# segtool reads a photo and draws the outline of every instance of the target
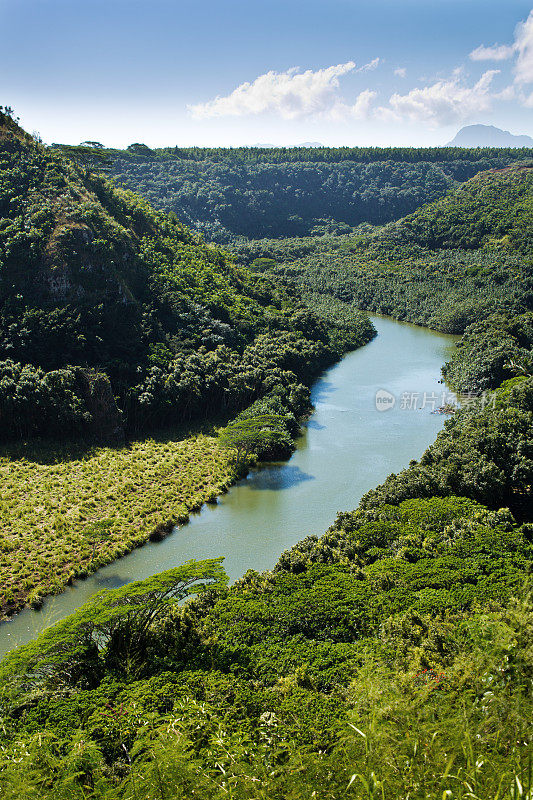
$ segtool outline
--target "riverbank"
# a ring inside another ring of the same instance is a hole
[[[214,426],[228,421],[224,416],[200,425],[192,432],[187,428],[164,431],[152,438],[136,440],[124,446],[92,447],[82,442],[33,441],[2,447],[0,451],[0,479],[3,485],[3,496],[0,504],[0,621],[9,619],[27,605],[38,609],[46,596],[59,594],[77,578],[84,578],[150,540],[159,540],[189,519],[189,514],[214,501],[243,475],[243,467],[236,468],[231,462],[231,453],[220,449],[212,434]],[[335,344],[318,359],[317,353],[304,355],[288,344],[285,355],[291,369],[296,369],[294,359],[307,359],[311,374],[302,382],[308,387],[321,369],[328,366],[348,348],[362,347],[377,334],[372,324],[358,312],[336,300],[333,308],[342,321],[334,330]],[[279,380],[280,397],[270,390],[246,410],[252,413],[282,413],[292,420],[288,436],[298,435],[298,421],[311,410],[308,392],[293,373],[274,371],[272,379]],[[276,354],[270,352],[260,356],[276,364]],[[294,383],[292,395],[284,383],[288,375]],[[318,316],[332,320],[330,316],[321,309]]]
[[[120,447],[98,447],[84,450],[76,445],[45,445],[5,449],[0,455],[0,479],[2,483],[0,558],[1,612],[4,620],[28,604],[38,606],[46,595],[57,594],[76,578],[84,577],[149,540],[169,533],[175,525],[186,522],[190,514],[226,490],[237,478],[228,453],[220,450],[215,438],[200,434],[183,438],[183,431],[180,438],[153,438]]]
[[[361,800],[376,786],[386,798],[416,796],[458,796],[464,788],[477,797],[514,797],[514,786],[532,786],[527,744],[532,710],[527,691],[531,672],[531,609],[524,591],[531,561],[530,530],[515,523],[507,509],[494,506],[499,473],[508,463],[519,491],[521,478],[509,451],[524,452],[531,423],[531,386],[527,379],[515,383],[496,409],[461,411],[442,432],[442,417],[432,414],[429,400],[440,393],[437,377],[449,340],[430,332],[384,320],[378,323],[380,337],[366,348],[348,355],[312,387],[315,410],[292,461],[255,471],[224,496],[219,508],[208,507],[168,538],[135,551],[47,603],[46,613],[25,612],[4,629],[0,646],[30,641],[49,622],[64,619],[2,661],[4,723],[0,735],[0,784],[13,798],[73,796],[99,798],[161,797],[160,785],[173,797],[225,798],[228,784],[238,797],[310,797],[325,786],[329,798],[345,796],[347,787]],[[335,508],[353,508],[366,484],[379,482],[398,461],[404,465],[436,431],[437,441],[420,460],[425,469],[431,461],[449,482],[435,487],[439,495],[428,496],[428,483],[405,482],[406,469],[371,492],[355,511],[340,514],[325,535],[317,536]],[[202,590],[194,581],[220,577],[219,562],[209,559],[214,550],[242,579],[181,606],[169,599]],[[293,535],[299,541],[265,572],[265,547],[274,558]],[[490,509],[476,502],[481,479],[492,481]],[[393,488],[410,489],[402,502],[390,496]],[[82,602],[104,586],[112,590]]]
[[[271,570],[281,553],[309,534],[320,534],[330,526],[339,511],[353,508],[364,493],[420,455],[433,441],[444,423],[444,416],[431,414],[431,409],[401,408],[401,392],[440,397],[443,387],[439,382],[441,366],[449,357],[455,338],[382,317],[373,319],[379,335],[366,346],[353,351],[325,372],[311,387],[311,397],[314,410],[296,444],[297,449],[289,461],[264,465],[253,470],[213,504],[204,505],[200,512],[191,514],[190,521],[159,542],[150,542],[109,563],[84,580],[77,580],[62,593],[49,598],[41,611],[24,610],[7,624],[0,627],[0,656],[14,646],[31,640],[46,626],[70,614],[96,592],[144,578],[190,560],[225,556],[224,567],[231,580],[239,579],[248,569]],[[376,394],[381,389],[389,389],[397,398],[396,406],[384,412],[376,409]],[[165,518],[168,510],[163,502],[161,517]]]

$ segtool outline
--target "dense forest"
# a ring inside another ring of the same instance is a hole
[[[327,322],[269,279],[235,267],[224,252],[206,243],[175,219],[156,211],[141,197],[113,187],[107,180],[63,158],[60,153],[47,149],[23,132],[9,115],[2,114],[0,121],[0,407],[2,438],[22,438],[38,434],[75,435],[125,429],[130,433],[162,425],[212,417],[215,413],[230,415],[267,396],[280,398],[288,413],[301,414],[309,405],[306,386],[321,369],[346,350],[366,342],[374,333],[366,318],[355,313],[350,323]]]
[[[469,325],[496,311],[515,314],[531,310],[533,302],[532,242],[533,220],[533,170],[527,161],[504,169],[483,172],[452,190],[443,198],[424,206],[401,220],[379,227],[361,225],[352,235],[298,238],[244,242],[233,247],[237,261],[256,270],[278,275],[285,283],[298,285],[304,293],[311,291],[338,298],[358,308],[389,315],[451,333],[461,333]]]
[[[8,656],[2,664],[1,783],[5,798],[280,798],[432,798],[527,798],[531,785],[530,748],[533,610],[528,592],[533,526],[519,518],[531,512],[533,383],[526,375],[509,380],[495,392],[495,408],[467,407],[457,414],[419,461],[365,496],[356,512],[341,514],[323,538],[308,537],[282,556],[272,573],[249,572],[230,589],[219,561],[192,562],[117,590],[101,592],[72,616]],[[478,332],[467,333],[454,361],[467,363]],[[499,379],[495,375],[487,384],[494,391]]]
[[[234,242],[236,237],[259,238],[344,233],[362,223],[383,224],[409,214],[421,205],[443,196],[451,187],[488,168],[501,168],[533,154],[531,150],[497,149],[463,150],[459,148],[240,148],[228,149],[168,148],[152,150],[141,144],[131,145],[126,151],[110,150],[90,143],[80,146],[56,146],[71,158],[99,170],[105,169],[119,185],[139,193],[160,210],[175,213],[178,218],[210,240],[225,244]]]
[[[6,800],[160,800],[230,798],[234,800],[339,800],[530,800],[533,787],[531,736],[533,667],[531,582],[533,457],[532,172],[524,163],[480,174],[457,186],[449,173],[438,199],[402,219],[376,228],[367,221],[345,236],[329,229],[311,237],[234,243],[234,259],[129,191],[118,189],[95,172],[97,146],[84,146],[76,164],[34,141],[4,115],[0,120],[0,302],[0,408],[6,436],[16,439],[43,432],[84,432],[102,403],[128,431],[145,430],[156,422],[237,415],[214,439],[140,444],[112,452],[75,460],[73,453],[36,460],[29,473],[25,447],[7,463],[11,489],[24,495],[19,506],[2,501],[3,510],[24,520],[23,540],[35,539],[37,495],[54,491],[55,528],[38,531],[47,546],[65,540],[69,507],[74,501],[80,514],[67,546],[90,560],[103,540],[120,552],[112,519],[98,520],[99,507],[131,506],[131,514],[115,519],[121,536],[135,540],[140,515],[153,514],[175,472],[184,495],[173,498],[178,513],[189,483],[196,503],[231,479],[225,448],[244,430],[243,452],[255,445],[254,422],[284,421],[271,440],[287,447],[309,402],[308,383],[324,365],[372,337],[373,329],[359,307],[463,334],[442,373],[450,385],[466,397],[422,457],[365,495],[356,509],[341,512],[323,537],[305,535],[267,573],[248,572],[230,587],[220,559],[186,563],[143,581],[99,592],[75,613],[8,655],[0,665],[0,787]],[[471,164],[460,150],[401,151],[420,177],[429,164]],[[145,153],[136,145],[130,163],[202,162],[202,151]],[[103,486],[97,502],[84,506],[88,473],[99,468]],[[11,528],[0,543],[8,567],[19,555]],[[37,565],[58,575],[65,562],[41,551]],[[233,171],[249,151],[212,153]],[[214,480],[209,486],[193,458],[201,451],[210,461]],[[364,168],[380,164],[379,151],[359,151]],[[249,155],[254,169],[269,163],[262,151]],[[331,153],[340,162],[355,162],[354,150]],[[78,526],[80,518],[92,531],[84,545]]]

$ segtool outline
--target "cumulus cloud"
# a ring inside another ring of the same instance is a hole
[[[245,82],[228,95],[218,97],[205,103],[188,106],[191,115],[197,119],[222,116],[243,116],[260,114],[266,112],[275,113],[286,119],[294,119],[315,116],[338,116],[343,108],[353,110],[346,113],[358,113],[353,109],[363,108],[370,102],[364,92],[357,98],[354,106],[346,105],[339,96],[340,78],[350,73],[365,72],[377,68],[380,59],[376,58],[357,69],[355,62],[351,61],[317,70],[307,70],[302,72],[296,67],[283,72],[270,71],[258,77],[252,82]]]
[[[508,87],[498,95],[493,95],[497,99],[511,99],[516,96],[527,106],[533,106],[533,93],[528,95],[527,86],[533,83],[533,11],[531,11],[527,19],[519,24],[516,29],[513,43],[509,45],[495,45],[488,47],[481,45],[469,54],[472,61],[483,61],[488,60],[503,61],[515,57],[514,72],[514,84],[516,88]]]
[[[382,120],[405,119],[415,122],[424,122],[434,126],[451,124],[467,119],[473,115],[490,109],[492,97],[490,89],[493,78],[500,70],[489,70],[484,73],[476,84],[471,87],[466,86],[457,75],[448,80],[441,80],[429,86],[414,89],[403,95],[396,93],[391,96],[388,108],[377,109],[377,114]]]
[[[371,106],[377,94],[375,91],[369,90],[368,89],[363,91],[359,94],[355,103],[349,110],[350,114],[356,118],[361,119],[367,118],[370,114]]]
[[[406,77],[407,73],[407,72],[406,68],[397,68],[394,70],[394,74],[399,77],[404,78]]]
[[[472,61],[484,61],[489,60],[498,61],[502,61],[510,59],[516,51],[515,45],[495,45],[487,47],[482,45],[472,51],[469,56]]]
[[[372,105],[374,100],[377,96],[377,92],[365,88],[357,97],[354,103],[350,104],[342,100],[338,100],[328,111],[325,116],[330,119],[339,121],[351,118],[360,120],[367,119],[372,116]]]
[[[515,80],[517,84],[525,85],[523,84],[533,83],[533,10],[526,21],[520,24],[517,28],[515,40],[515,46],[518,53],[515,68]]]
[[[513,85],[509,85],[497,93],[493,94],[493,99],[497,100],[510,101],[515,99],[517,95],[515,87]]]

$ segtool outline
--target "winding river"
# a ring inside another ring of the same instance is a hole
[[[147,544],[68,588],[63,594],[49,599],[40,611],[26,610],[0,627],[0,655],[36,636],[46,626],[61,619],[79,607],[92,594],[100,589],[117,587],[136,579],[141,579],[189,560],[225,555],[224,567],[233,580],[250,568],[261,571],[273,567],[281,552],[309,534],[322,534],[333,521],[338,511],[355,509],[362,495],[392,472],[405,467],[411,459],[419,457],[443,425],[445,417],[430,412],[441,404],[444,386],[439,383],[441,365],[446,361],[455,338],[381,317],[372,318],[379,335],[366,346],[345,356],[342,361],[327,371],[313,386],[312,397],[315,409],[291,459],[254,470],[212,506],[204,506],[186,525],[176,529],[163,542]],[[376,394],[382,400],[377,409]]]

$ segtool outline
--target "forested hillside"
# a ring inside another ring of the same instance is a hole
[[[282,555],[274,571],[262,575],[251,571],[229,589],[219,561],[193,562],[118,590],[102,592],[72,616],[6,657],[1,668],[0,784],[6,798],[214,798],[298,800],[304,797],[439,800],[446,798],[514,800],[530,796],[532,777],[530,748],[533,614],[528,582],[531,564],[533,527],[499,505],[510,503],[519,516],[531,515],[533,383],[525,374],[496,389],[495,407],[468,407],[456,415],[421,460],[365,497],[357,511],[341,514],[323,538],[309,537]],[[468,368],[468,347],[475,347],[475,331],[466,335],[454,364]],[[499,383],[496,374],[487,384],[492,391]],[[490,346],[486,357],[498,359]],[[198,595],[184,606],[180,600]]]
[[[155,426],[234,413],[266,395],[278,395],[291,413],[300,414],[308,402],[304,385],[343,351],[367,340],[373,333],[367,321],[356,315],[352,324],[326,323],[269,280],[235,267],[225,253],[206,243],[175,219],[154,210],[147,201],[110,183],[31,139],[9,115],[0,115],[0,409],[3,438],[21,438],[36,434],[79,435],[95,429],[139,431]]]
[[[470,324],[483,319],[494,311],[516,314],[530,310],[533,302],[532,240],[533,236],[533,169],[527,160],[504,169],[483,172],[453,190],[445,197],[423,207],[399,221],[380,227],[360,226],[353,235],[250,242],[235,246],[234,251],[238,261],[260,271],[269,271],[307,290],[334,296],[355,306],[452,333],[460,333]]]
[[[531,736],[533,670],[531,581],[533,484],[532,191],[532,170],[524,165],[483,173],[400,221],[376,228],[366,224],[347,236],[242,243],[236,251],[240,265],[137,197],[36,144],[9,119],[2,117],[1,262],[1,414],[11,437],[89,424],[86,385],[104,393],[110,382],[130,430],[177,417],[185,421],[249,407],[220,433],[228,439],[240,424],[247,446],[253,438],[253,419],[282,419],[288,437],[309,400],[305,384],[327,362],[373,335],[371,325],[352,310],[358,306],[464,333],[443,374],[466,398],[422,457],[365,495],[356,509],[341,512],[324,536],[306,535],[267,573],[248,572],[230,587],[220,559],[187,563],[141,581],[97,593],[74,614],[7,656],[0,666],[0,788],[6,800],[205,800],[340,800],[530,800],[533,787]],[[28,459],[25,444],[15,444],[0,465],[4,471],[2,566],[13,604],[44,585],[111,558],[147,537],[143,524],[155,525],[168,491],[176,517],[231,481],[229,459],[208,436],[184,443],[150,441],[112,450],[78,458],[76,450]],[[210,462],[210,482],[195,461]],[[294,299],[306,295],[317,313]]]
[[[141,144],[133,144],[125,151],[105,149],[93,142],[93,146],[58,146],[66,155],[100,170],[105,169],[120,185],[139,193],[158,209],[175,213],[179,219],[204,234],[207,240],[230,243],[238,236],[250,238],[301,236],[329,233],[343,233],[363,222],[382,224],[409,214],[421,205],[441,197],[455,184],[466,180],[482,170],[504,166],[532,155],[533,151],[525,150],[518,154],[514,149],[408,148],[238,148],[232,149],[168,148],[152,150]]]

